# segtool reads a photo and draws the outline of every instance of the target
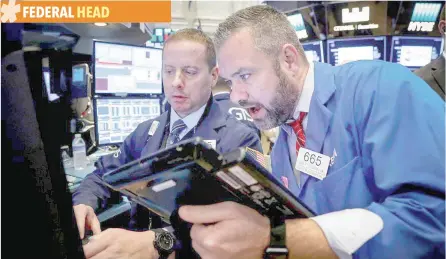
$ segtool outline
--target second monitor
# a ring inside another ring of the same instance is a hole
[[[441,55],[442,47],[442,37],[422,37],[400,36],[394,36],[392,39],[391,62],[398,63],[409,68],[413,70],[417,69],[426,65]]]
[[[134,98],[112,98],[103,98],[95,99],[94,108],[95,106],[95,121],[96,141],[98,146],[119,144],[123,142],[128,135],[134,131],[139,124],[145,121],[159,116],[161,112],[160,105],[160,99]]]
[[[323,41],[315,41],[311,42],[308,42],[302,43],[303,48],[305,52],[305,54],[309,62],[313,61],[316,62],[325,62],[323,47]]]
[[[333,39],[327,40],[327,51],[328,63],[336,66],[344,64],[352,61],[363,60],[386,60],[386,36],[380,37],[366,37],[360,38],[338,39]]]

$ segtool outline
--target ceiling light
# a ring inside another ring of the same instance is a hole
[[[108,24],[106,23],[94,23],[94,25],[101,27],[105,26]]]

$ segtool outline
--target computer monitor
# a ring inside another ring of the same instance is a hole
[[[89,96],[88,85],[88,77],[89,69],[87,64],[80,64],[72,67],[72,81],[71,98],[74,99],[80,98],[84,98]]]
[[[162,94],[162,49],[139,46],[135,46],[95,41],[93,53],[94,63],[93,75],[94,81],[94,95],[139,95]]]
[[[424,37],[402,36],[393,36],[392,39],[391,58],[390,62],[398,63],[409,68],[413,70],[418,69],[426,65],[441,55],[442,49],[442,37]]]
[[[307,39],[308,37],[308,33],[305,26],[304,20],[301,13],[297,13],[286,16],[289,22],[290,22],[296,32],[297,35],[299,39]]]
[[[302,43],[305,54],[308,60],[308,61],[321,62],[325,62],[323,48],[323,42],[321,41],[313,41],[315,42],[310,42]]]
[[[161,114],[161,100],[157,98],[154,99],[130,97],[125,98],[109,97],[104,98],[97,98],[94,103],[95,125],[95,138],[98,146],[110,145],[114,145],[122,143],[128,135],[134,131],[139,124],[145,121],[156,117]]]
[[[170,28],[155,28],[153,32],[153,33],[152,37],[150,41],[153,43],[157,43],[164,44],[164,43],[168,38],[168,37],[174,33],[174,31]]]
[[[328,63],[336,66],[344,64],[352,61],[363,60],[386,60],[386,36],[380,37],[368,37],[360,38],[338,39],[333,39],[327,40],[327,53]]]

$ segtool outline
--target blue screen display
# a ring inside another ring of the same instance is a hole
[[[398,36],[394,36],[392,39],[392,45],[390,62],[398,63],[407,67],[412,70],[417,69],[426,65],[441,55],[442,45],[442,37],[420,37]]]
[[[309,62],[313,61],[316,62],[325,62],[324,54],[323,49],[323,42],[321,41],[314,41],[316,42],[312,42],[304,43],[302,44],[306,55]]]
[[[335,39],[327,40],[327,49],[328,63],[336,66],[344,64],[352,61],[363,60],[386,60],[386,39],[383,35],[383,37],[367,37],[361,38],[339,39]]]
[[[84,68],[80,67],[76,67],[72,69],[72,78],[73,82],[81,82],[83,83],[85,79],[85,73]]]

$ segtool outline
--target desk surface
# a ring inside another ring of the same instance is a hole
[[[83,178],[87,175],[95,170],[95,166],[94,165],[97,160],[101,157],[107,155],[114,153],[112,152],[102,151],[98,151],[88,156],[88,162],[87,167],[80,170],[75,170],[74,167],[73,158],[70,158],[63,160],[63,163],[66,175],[67,175],[79,178]]]
[[[63,164],[67,180],[69,184],[70,189],[73,190],[79,185],[83,178],[84,178],[95,170],[95,166],[94,165],[97,160],[100,157],[106,155],[114,153],[112,152],[102,151],[98,151],[88,156],[89,163],[88,161],[87,167],[79,170],[74,169],[74,167],[73,158],[68,158],[64,160],[63,159]]]

